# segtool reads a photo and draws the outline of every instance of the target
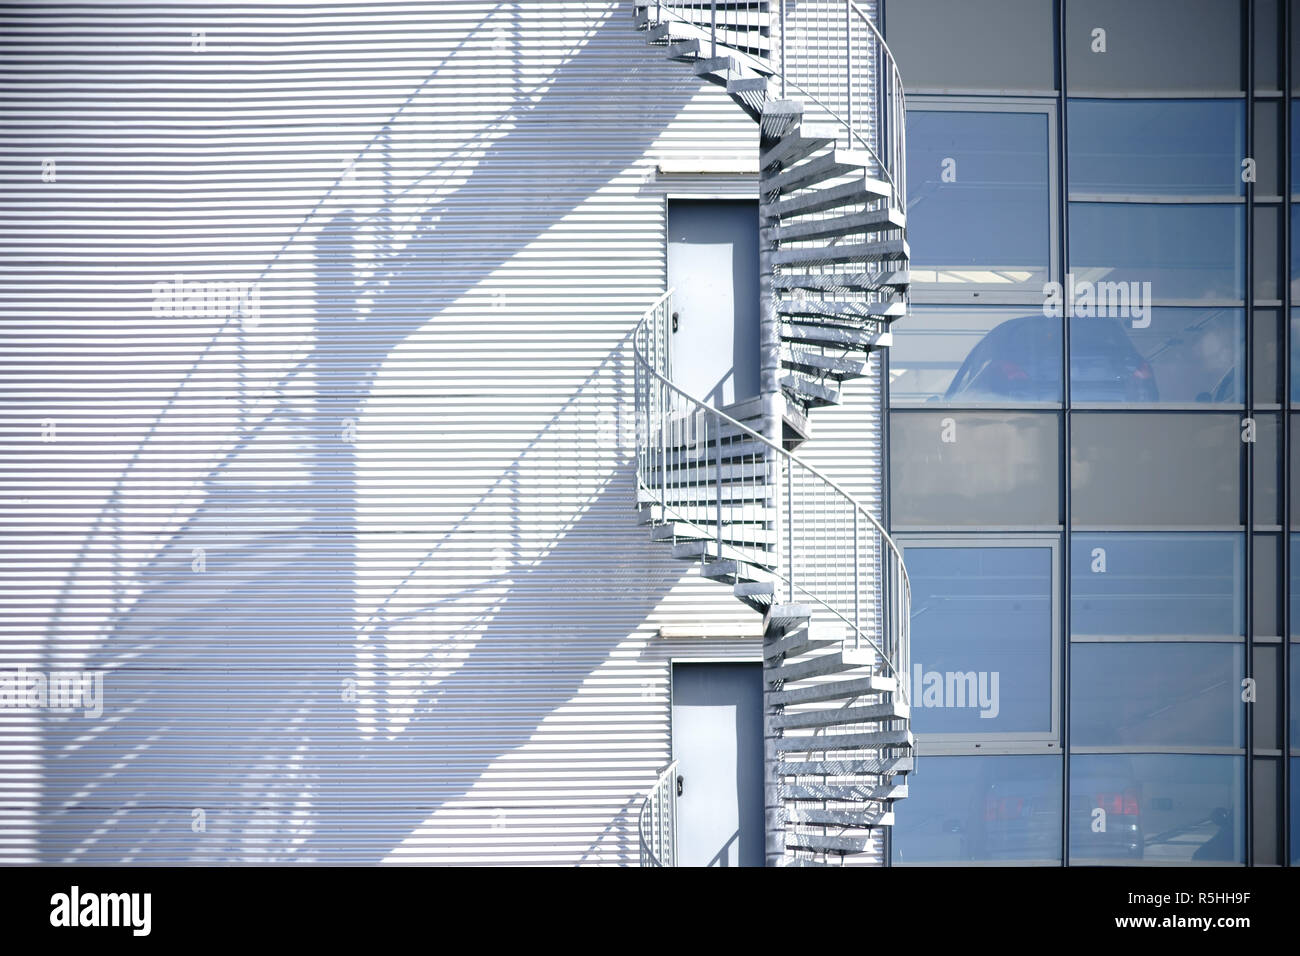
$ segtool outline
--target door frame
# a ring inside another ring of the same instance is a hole
[[[669,672],[668,689],[669,757],[669,765],[677,759],[676,745],[677,741],[676,728],[673,716],[676,698],[675,669],[678,664],[759,664],[761,678],[764,658],[759,648],[753,655],[731,656],[686,656],[672,653],[667,659]],[[761,680],[760,701],[766,700],[765,680]],[[674,780],[672,795],[675,811],[677,798]],[[680,859],[680,846],[674,845],[675,858]],[[765,717],[760,710],[760,721]],[[674,840],[679,839],[675,829]]]
[[[756,177],[750,177],[748,181],[736,182],[733,192],[725,189],[733,183],[726,181],[713,181],[697,192],[667,189],[660,196],[662,267],[662,288],[668,290],[673,289],[669,268],[671,237],[669,231],[669,216],[671,202],[754,202],[758,216],[758,260],[756,264],[756,276],[761,288],[762,276],[762,198]],[[755,346],[757,354],[755,367],[758,373],[759,382],[757,394],[747,399],[736,398],[736,404],[762,397],[762,352],[761,341],[756,341]],[[671,366],[673,349],[670,341],[667,354],[669,366],[668,377],[672,378]],[[758,297],[759,321],[761,329],[763,303],[761,293]],[[720,404],[718,408],[728,407]]]

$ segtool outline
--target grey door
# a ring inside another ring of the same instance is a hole
[[[762,666],[756,663],[692,663],[673,666],[672,740],[682,788],[678,803],[678,850],[680,866],[762,866],[764,862],[762,742]]]
[[[757,201],[711,200],[670,200],[668,210],[668,282],[676,290],[672,304],[678,317],[671,347],[672,377],[677,385],[690,395],[720,408],[759,394],[758,215]]]

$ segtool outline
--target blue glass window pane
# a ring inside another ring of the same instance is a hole
[[[913,282],[956,286],[976,282],[1008,287],[1041,288],[1048,276],[1050,250],[1049,125],[1046,113],[911,110],[907,122],[908,234]]]
[[[1291,777],[1290,796],[1290,825],[1292,834],[1300,833],[1300,758],[1291,757],[1289,763]],[[1300,865],[1300,840],[1292,838],[1291,862],[1293,866]]]
[[[1076,533],[1071,540],[1071,630],[1073,636],[1140,637],[1162,636],[1235,637],[1244,633],[1243,592],[1243,546],[1241,537],[1234,534],[1196,533]]]
[[[1290,678],[1291,691],[1290,698],[1291,704],[1289,717],[1290,727],[1290,737],[1293,747],[1300,746],[1300,702],[1300,653],[1293,646],[1290,661]]]
[[[925,785],[911,788],[907,799],[896,804],[896,822],[893,832],[893,861],[897,864],[978,861],[1059,862],[1061,855],[1061,763],[1056,756],[982,756],[928,757],[924,760]]]
[[[1068,104],[1069,140],[1069,188],[1071,192],[1123,196],[1166,195],[1243,195],[1240,161],[1244,155],[1244,102],[1237,99],[1183,100],[1071,99]]]
[[[894,332],[894,343],[890,352],[891,400],[895,403],[922,402],[1061,402],[1061,318],[1049,318],[1039,310],[1020,310],[974,306],[915,306]]]
[[[1141,318],[1127,319],[1075,315],[1071,320],[1071,402],[1178,403],[1236,404],[1243,402],[1244,311],[1240,309],[1152,308]]]
[[[1300,534],[1293,530],[1289,535],[1291,552],[1290,557],[1290,585],[1289,589],[1290,601],[1290,629],[1292,637],[1300,636]],[[1292,434],[1293,452],[1295,449],[1296,429],[1293,422]],[[1293,464],[1292,482],[1300,478],[1294,474],[1295,469]],[[1293,508],[1293,529],[1297,519]],[[1300,707],[1300,700],[1293,696],[1297,707]],[[1292,660],[1296,660],[1300,655],[1293,655]],[[1294,739],[1300,740],[1300,736]]]
[[[1244,674],[1242,645],[1167,642],[1163,643],[1080,643],[1071,648],[1071,743],[1080,747],[1240,747],[1245,745],[1240,683]]]
[[[1172,754],[1141,754],[1137,755],[1072,755],[1070,774],[1070,862],[1240,862],[1243,858],[1243,757]],[[1093,829],[1104,820],[1104,830]]]
[[[912,546],[905,550],[912,590],[911,643],[911,686],[912,728],[919,734],[1051,732],[1052,648],[1052,557],[1050,548],[1022,547],[959,548]]]
[[[1300,99],[1293,99],[1291,110],[1291,140],[1290,144],[1291,182],[1293,189],[1300,187],[1300,124]]]
[[[1239,299],[1244,298],[1244,268],[1243,259],[1244,207],[1236,204],[1191,205],[1126,203],[1072,203],[1069,209],[1070,268],[1078,282],[1151,282],[1151,296],[1160,300]]]

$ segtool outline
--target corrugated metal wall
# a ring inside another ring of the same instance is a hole
[[[0,708],[0,861],[126,863],[287,862],[626,863],[636,861],[635,807],[669,753],[668,661],[674,656],[756,657],[757,641],[660,640],[659,625],[750,621],[750,612],[649,541],[632,517],[629,331],[664,283],[664,195],[680,188],[655,176],[660,158],[753,156],[756,128],[725,96],[642,43],[625,2],[205,4],[55,3],[8,8],[4,15],[0,320],[1,668],[103,673],[103,714]],[[818,414],[812,456],[865,494],[878,495],[876,389],[858,387],[853,407]]]

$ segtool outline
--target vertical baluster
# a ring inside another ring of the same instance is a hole
[[[845,71],[846,93],[846,119],[849,127],[853,128],[853,72],[852,49],[852,17],[851,0],[845,0]]]
[[[855,650],[858,646],[858,637],[860,633],[861,623],[859,610],[860,606],[860,587],[859,564],[860,564],[858,538],[858,513],[856,508],[853,508],[853,529],[852,533],[853,551],[853,618],[855,630]]]
[[[664,829],[664,818],[666,810],[664,799],[663,774],[656,786],[656,801],[658,812],[656,820],[655,843],[656,855],[661,865],[665,862],[663,833]]]
[[[785,99],[787,95],[786,88],[788,68],[785,54],[786,40],[786,21],[785,0],[779,0],[778,15],[778,27],[776,39],[779,45],[780,86],[781,98]]]
[[[667,854],[672,866],[676,866],[677,852],[677,808],[675,782],[676,765],[674,762],[674,771],[670,774],[669,787],[669,799],[671,808],[669,834],[669,845],[667,849]]]
[[[722,485],[722,446],[720,430],[721,426],[719,422],[715,427],[713,438],[715,449],[716,526],[717,552],[721,559],[723,546],[722,523],[723,502]]]
[[[793,601],[794,597],[795,578],[794,561],[794,540],[797,523],[793,511],[793,468],[792,463],[787,462],[785,475],[786,479],[786,495],[785,520],[787,547],[787,561],[786,574],[790,592],[787,596],[787,600]]]

